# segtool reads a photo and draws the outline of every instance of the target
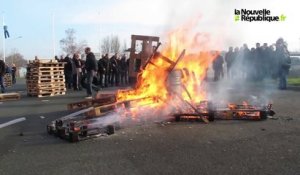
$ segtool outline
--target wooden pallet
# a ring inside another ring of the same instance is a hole
[[[12,78],[11,74],[7,73],[6,73],[3,78],[4,78],[4,83],[5,87],[11,87],[12,85]]]
[[[56,62],[57,63],[51,62],[53,63],[49,62],[47,63],[31,63],[27,66],[31,68],[35,67],[33,68],[38,67],[64,67],[64,64],[66,63],[58,62],[60,63]]]
[[[52,83],[48,84],[50,83],[47,83],[43,84],[27,84],[27,89],[42,89],[46,88],[44,89],[53,88],[64,88],[65,86],[65,84],[63,83]]]
[[[8,101],[15,100],[19,100],[21,97],[19,93],[3,93],[5,94],[0,94],[0,101]]]
[[[89,111],[85,113],[85,116],[90,118],[102,115],[107,113],[108,112],[112,111],[119,107],[121,107],[121,105],[120,104],[116,102],[116,103],[105,105],[103,105],[96,107]]]
[[[29,64],[38,63],[50,63],[48,62],[54,63],[58,63],[58,61],[54,59],[40,59],[36,60],[29,60]]]
[[[128,109],[133,108],[140,106],[139,103],[140,102],[146,100],[151,100],[155,101],[155,98],[149,97],[144,97],[146,98],[135,99],[118,102],[112,103],[113,104],[104,105],[100,105],[95,107],[91,110],[85,113],[86,116],[89,117],[96,117],[104,114],[110,111],[112,111],[118,108],[124,108]]]
[[[68,104],[67,106],[68,110],[81,109],[93,106],[98,106],[105,105],[113,103],[117,102],[116,101],[116,99],[115,94],[106,94],[108,95],[104,95],[100,98],[98,99],[89,99],[73,103]]]
[[[64,68],[64,64],[66,63],[58,62],[55,60],[36,60],[32,61],[29,61],[28,67],[28,71],[26,75],[27,92],[28,96],[32,96],[43,97],[49,96],[64,95],[66,92],[65,83]]]
[[[64,75],[34,75],[30,76],[30,79],[29,78],[28,76],[29,81],[30,80],[39,80],[52,79],[60,79],[64,78]]]
[[[59,70],[57,71],[35,71],[29,72],[25,75],[28,77],[31,76],[35,76],[50,75],[64,75],[64,71]]]
[[[30,84],[36,83],[36,84],[51,83],[64,83],[65,81],[65,79],[63,78],[59,78],[61,79],[48,79],[34,80],[27,80],[27,83]]]
[[[8,81],[4,82],[5,87],[12,87],[12,82],[6,82]]]
[[[64,67],[60,66],[56,66],[58,67],[31,67],[31,71],[39,71],[37,72],[42,71],[64,71]]]
[[[65,95],[66,92],[53,92],[49,93],[29,93],[26,95],[33,97],[33,96],[41,98],[39,97],[49,97],[54,96]]]
[[[26,92],[31,93],[38,93],[36,94],[45,93],[60,92],[66,92],[66,88],[48,88],[46,89],[28,89],[28,91]]]

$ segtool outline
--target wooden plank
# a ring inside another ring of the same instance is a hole
[[[42,80],[27,80],[28,83],[39,83],[37,84],[46,83],[61,83],[59,82],[63,83],[66,81],[63,79],[50,79],[46,80],[44,79]]]
[[[33,75],[35,76],[30,76],[30,78],[28,78],[29,80],[40,79],[61,79],[65,77],[64,75]]]
[[[59,74],[64,75],[64,71],[62,70],[57,70],[53,71],[33,71],[27,72],[27,74],[25,75],[29,76],[44,75],[55,75]]]
[[[68,110],[80,109],[93,106],[98,106],[105,105],[113,103],[117,102],[116,101],[116,99],[115,94],[111,94],[103,96],[98,99],[89,99],[73,103],[68,104],[67,106]]]
[[[66,88],[50,88],[46,89],[28,89],[28,91],[26,92],[31,93],[39,93],[37,94],[44,93],[48,93],[52,92],[50,93],[55,92],[66,92]]]
[[[65,86],[65,84],[63,83],[60,83],[56,84],[51,84],[47,85],[37,84],[27,84],[27,89],[45,89],[52,88],[50,89],[60,88],[64,88]]]
[[[94,117],[102,115],[110,111],[112,111],[116,109],[117,108],[119,103],[112,103],[114,104],[110,104],[101,106],[95,107],[91,110],[85,113],[86,117]]]
[[[29,93],[26,95],[31,96],[40,97],[38,98],[43,97],[47,97],[54,96],[65,95],[65,92],[53,92],[51,93],[38,93],[40,94],[34,93]]]
[[[19,93],[2,93],[4,94],[0,94],[0,101],[4,101],[15,100],[19,100],[21,97]]]
[[[154,101],[156,100],[152,97],[146,97],[144,98],[136,99],[123,101],[119,102],[112,103],[112,104],[97,106],[93,107],[95,108],[85,113],[86,116],[89,117],[96,117],[102,115],[106,113],[114,110],[118,108],[124,108],[128,109],[136,107],[138,107],[141,101],[148,100],[152,99]]]
[[[31,71],[59,71],[64,70],[64,67],[62,66],[59,66],[55,67],[33,67],[32,66]]]

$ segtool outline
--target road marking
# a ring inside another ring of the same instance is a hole
[[[0,129],[8,126],[11,125],[21,122],[26,120],[26,118],[24,117],[16,119],[15,119],[5,123],[1,124],[0,125]]]

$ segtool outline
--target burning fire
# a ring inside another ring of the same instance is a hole
[[[216,56],[212,53],[203,49],[208,49],[203,44],[203,42],[198,43],[202,36],[198,33],[192,36],[191,35],[194,23],[190,23],[170,32],[167,36],[169,40],[160,53],[156,53],[140,73],[138,76],[136,88],[132,90],[118,91],[117,96],[118,101],[141,99],[145,98],[139,102],[139,105],[150,105],[152,107],[164,107],[174,96],[179,95],[184,99],[192,103],[199,102],[202,100],[206,99],[206,95],[205,91],[201,85],[206,76],[208,69]],[[181,72],[181,80],[180,78],[182,89],[181,94],[175,94],[170,92],[171,87],[168,87],[168,78],[172,69]],[[180,60],[177,58],[184,56]]]

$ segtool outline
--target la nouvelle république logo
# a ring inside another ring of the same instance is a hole
[[[241,9],[240,10],[236,9],[234,11],[234,19],[236,22],[239,21],[251,22],[255,21],[272,22],[284,21],[286,20],[286,16],[282,14],[278,16],[274,15],[271,15],[271,11],[266,9],[259,10],[255,10]]]

